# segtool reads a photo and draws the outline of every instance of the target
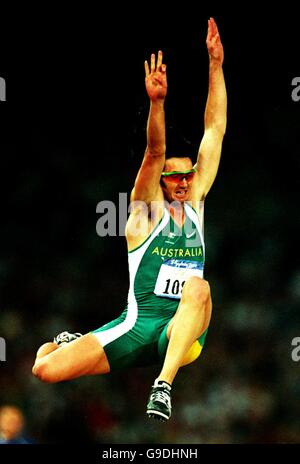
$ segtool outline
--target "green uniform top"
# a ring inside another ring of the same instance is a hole
[[[167,209],[165,209],[163,217],[159,223],[142,245],[128,253],[129,264],[130,286],[128,297],[128,310],[132,306],[137,306],[138,309],[149,309],[168,310],[177,308],[185,280],[193,274],[203,278],[204,256],[203,225],[203,202],[200,217],[189,204],[184,204],[185,216],[184,226],[180,227],[174,221]]]

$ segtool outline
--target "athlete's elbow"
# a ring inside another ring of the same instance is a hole
[[[225,135],[226,131],[226,120],[222,119],[221,120],[217,120],[214,122],[213,129],[215,135],[215,139],[217,139],[221,142],[223,139]]]
[[[207,131],[207,133],[210,133],[215,142],[219,141],[219,143],[222,142],[226,132],[227,123],[227,119],[222,117],[223,118],[214,118],[205,122],[205,131]]]
[[[149,156],[153,158],[161,158],[159,157],[165,158],[166,146],[165,144],[156,145],[152,145],[148,144],[146,150],[146,155]]]

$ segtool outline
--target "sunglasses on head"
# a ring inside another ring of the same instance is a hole
[[[194,176],[196,170],[194,169],[190,169],[192,170],[182,171],[176,171],[162,172],[161,176],[172,182],[177,183],[183,180],[184,179],[186,179],[187,182],[192,180]]]

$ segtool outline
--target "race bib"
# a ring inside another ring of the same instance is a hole
[[[203,263],[189,260],[167,259],[161,266],[157,278],[154,292],[157,296],[171,298],[180,299],[182,294],[182,290],[186,280],[192,276],[197,276],[203,279]]]

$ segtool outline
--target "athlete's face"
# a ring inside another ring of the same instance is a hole
[[[2,433],[7,439],[11,439],[17,436],[21,431],[24,425],[22,413],[18,409],[14,407],[7,406],[3,408],[0,412],[0,429]]]
[[[182,202],[187,201],[190,199],[192,183],[194,173],[188,174],[179,174],[167,176],[162,176],[162,187],[164,194],[165,198],[170,202],[175,201]],[[190,158],[170,158],[166,160],[164,172],[179,171],[187,171],[193,168],[192,162]]]

